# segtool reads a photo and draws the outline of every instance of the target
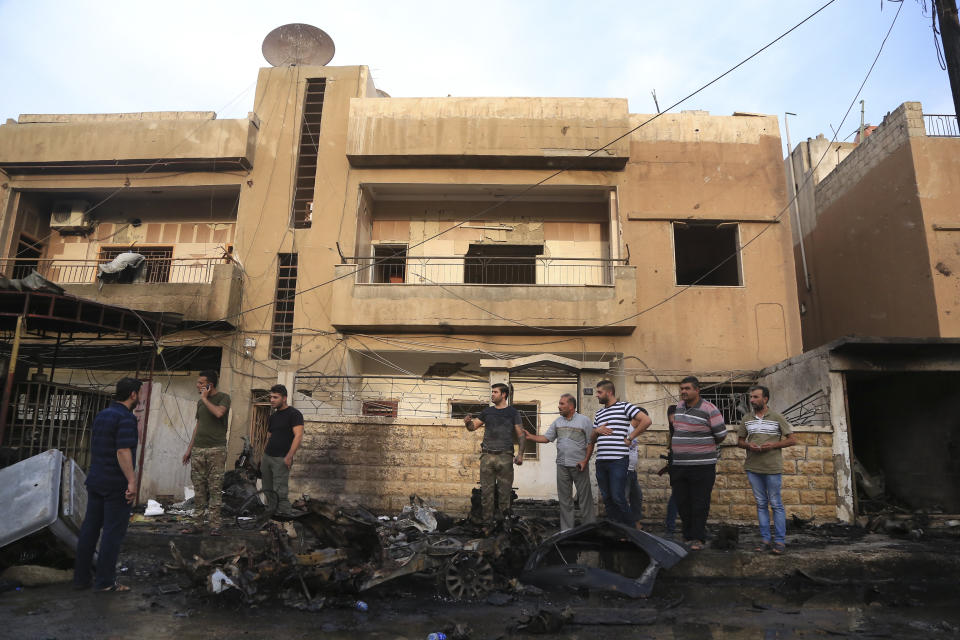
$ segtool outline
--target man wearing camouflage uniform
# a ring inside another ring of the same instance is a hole
[[[210,535],[221,535],[221,509],[222,486],[226,456],[226,441],[228,418],[231,400],[228,394],[217,391],[218,375],[214,370],[200,372],[197,382],[197,387],[200,398],[197,405],[196,417],[197,421],[190,444],[183,458],[183,465],[191,462],[191,478],[194,486],[195,520],[201,526],[206,516]],[[183,529],[183,533],[199,533],[199,526]]]

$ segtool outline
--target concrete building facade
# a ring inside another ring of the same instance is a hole
[[[560,393],[574,393],[588,417],[597,409],[592,387],[602,378],[614,379],[623,398],[647,407],[653,418],[641,469],[652,516],[666,501],[665,481],[655,476],[665,444],[666,412],[684,375],[698,375],[732,420],[758,370],[801,353],[801,330],[777,118],[752,114],[713,116],[703,112],[631,114],[625,100],[562,98],[389,98],[378,92],[366,67],[299,66],[260,69],[253,110],[246,119],[218,120],[210,113],[26,116],[0,127],[0,239],[8,257],[4,276],[35,267],[69,292],[151,311],[177,311],[184,319],[179,332],[157,337],[154,351],[181,348],[179,362],[157,362],[155,373],[172,397],[161,424],[169,433],[154,469],[160,478],[192,419],[192,379],[199,367],[190,350],[215,359],[232,400],[229,460],[247,435],[262,446],[266,415],[263,392],[280,380],[308,420],[303,456],[294,468],[294,491],[358,499],[384,510],[405,501],[413,485],[450,511],[464,511],[476,480],[480,434],[467,434],[459,417],[487,404],[491,382],[509,382],[530,430],[543,431],[554,418]],[[520,497],[555,497],[554,446],[531,444],[516,477]],[[131,246],[154,265],[140,283],[97,285],[96,264]],[[730,463],[718,483],[719,516],[750,519],[746,478]],[[821,486],[822,501],[795,496],[805,515],[829,515],[833,490]],[[71,202],[81,202],[77,229],[63,227]],[[810,431],[809,448],[823,447],[821,430]],[[157,481],[160,493],[177,493],[174,481]],[[97,377],[117,371],[99,362]]]

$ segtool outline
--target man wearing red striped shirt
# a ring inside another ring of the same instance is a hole
[[[725,438],[727,432],[722,415],[716,406],[700,397],[700,383],[696,377],[689,376],[680,381],[680,400],[674,418],[674,430],[670,440],[672,459],[670,471],[672,490],[682,522],[683,537],[692,551],[702,549],[706,535],[706,524],[709,513],[711,494],[715,479],[720,444]]]

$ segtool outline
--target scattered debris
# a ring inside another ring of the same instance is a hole
[[[153,499],[149,499],[143,515],[146,516],[154,516],[163,515],[165,511],[161,504]]]

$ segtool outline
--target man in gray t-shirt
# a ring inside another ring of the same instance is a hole
[[[573,528],[575,524],[573,494],[572,488],[575,484],[577,498],[581,511],[583,523],[592,523],[595,519],[595,506],[592,495],[589,471],[589,460],[593,452],[594,446],[591,437],[593,425],[591,420],[576,412],[577,404],[576,398],[569,394],[565,394],[560,398],[558,408],[561,415],[554,421],[543,435],[527,435],[528,439],[540,443],[557,442],[557,486],[560,509],[560,525],[561,531]]]

